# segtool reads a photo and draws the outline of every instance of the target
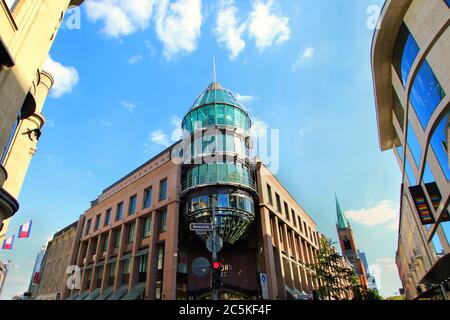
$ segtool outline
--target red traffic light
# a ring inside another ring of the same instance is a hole
[[[212,265],[212,268],[215,270],[220,270],[221,266],[220,262],[218,261],[214,261]]]

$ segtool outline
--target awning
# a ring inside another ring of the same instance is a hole
[[[135,256],[138,257],[138,256],[142,256],[148,254],[149,249],[148,251],[148,249],[145,249],[138,251]]]
[[[85,300],[95,300],[100,294],[100,289],[97,289],[95,290],[91,293],[90,294]]]
[[[127,294],[128,290],[128,285],[124,285],[115,291],[107,300],[119,300]]]
[[[89,292],[90,291],[87,291],[81,294],[75,299],[73,300],[85,300],[86,298],[87,296],[88,298]]]
[[[145,290],[145,283],[139,283],[120,300],[137,300],[142,294]]]
[[[96,297],[95,300],[105,300],[110,297],[113,291],[113,288],[112,287],[108,287],[108,288],[104,290],[102,294]]]
[[[74,295],[73,295],[67,298],[66,300],[74,300],[80,295],[76,294]]]
[[[421,284],[436,285],[441,283],[450,279],[450,253],[448,253],[439,259],[423,278],[420,282]]]

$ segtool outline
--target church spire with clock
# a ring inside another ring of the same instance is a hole
[[[367,287],[367,280],[366,271],[362,262],[360,258],[351,227],[347,220],[345,215],[342,211],[338,202],[337,195],[335,196],[336,204],[337,221],[336,223],[337,231],[341,248],[342,250],[342,255],[353,265],[362,286]]]

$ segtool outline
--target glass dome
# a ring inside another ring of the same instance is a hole
[[[183,129],[192,132],[195,126],[195,123],[199,123],[202,128],[209,126],[214,126],[218,125],[223,126],[231,126],[246,130],[250,129],[251,125],[251,120],[244,106],[238,102],[236,98],[232,92],[223,88],[219,83],[212,83],[196,100],[190,110],[183,119],[182,125]]]

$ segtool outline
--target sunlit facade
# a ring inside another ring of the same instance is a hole
[[[377,111],[380,148],[384,150],[392,149],[402,172],[401,204],[398,246],[396,260],[403,285],[407,298],[411,299],[424,297],[447,298],[449,290],[450,219],[449,212],[450,192],[449,133],[450,105],[449,101],[450,89],[450,31],[448,27],[450,19],[450,4],[448,0],[398,0],[385,2],[380,19],[380,29],[375,31],[372,49],[372,62]]]

